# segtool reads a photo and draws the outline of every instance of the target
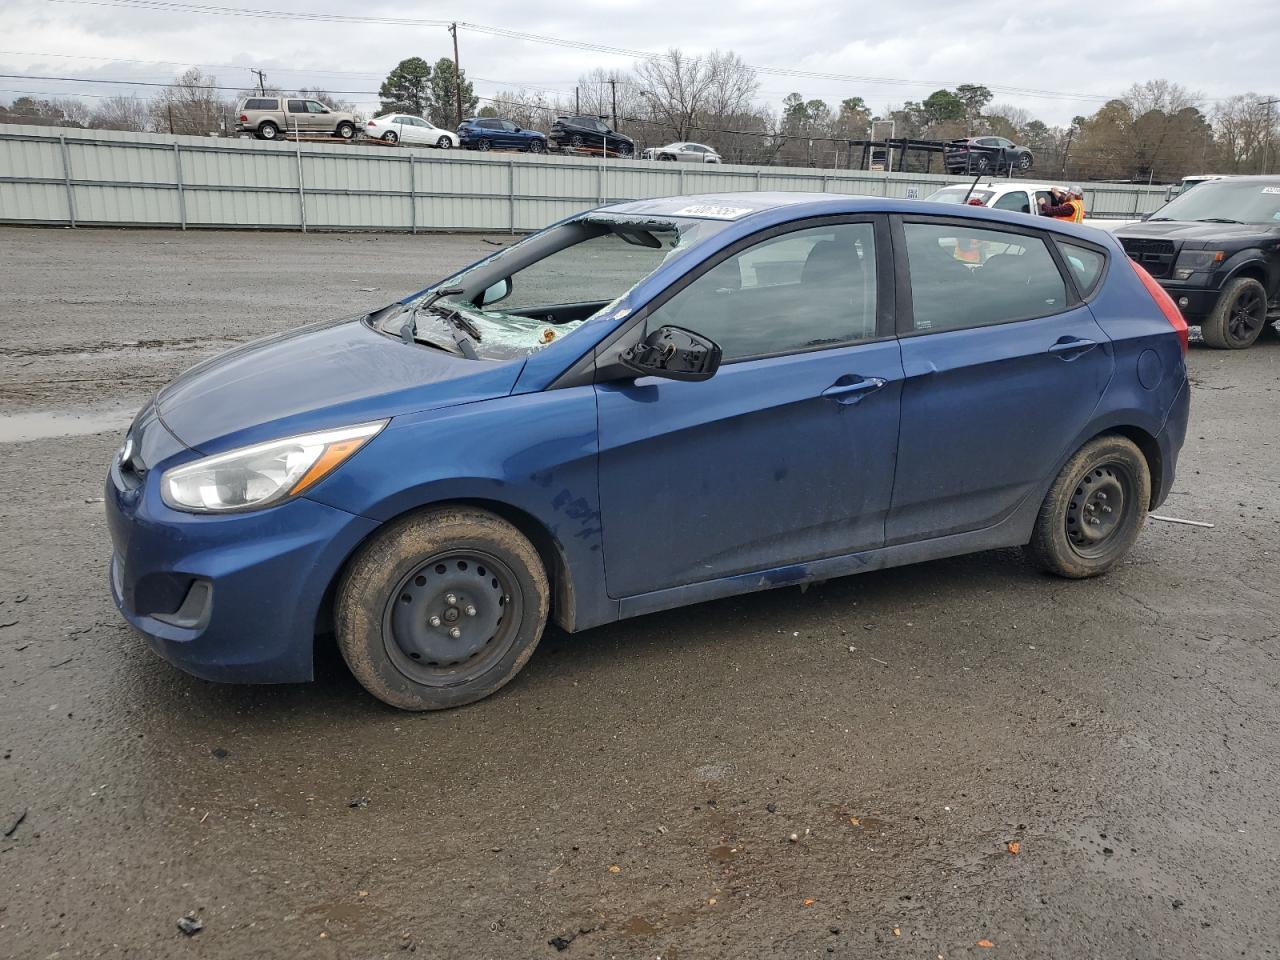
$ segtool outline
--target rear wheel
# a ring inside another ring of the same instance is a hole
[[[1256,278],[1240,277],[1229,282],[1223,290],[1213,310],[1201,325],[1202,335],[1209,346],[1222,349],[1245,349],[1256,341],[1266,325],[1267,299],[1265,288]]]
[[[398,134],[394,131],[388,131],[382,135],[381,139],[385,142],[393,144],[397,143],[399,140]]]
[[[489,151],[491,148],[491,143],[489,139],[483,138],[477,142],[477,149],[481,151]]]
[[[585,144],[582,136],[578,134],[574,134],[569,141],[572,148],[580,148]]]
[[[660,161],[667,161],[674,162],[676,158],[672,155],[667,153],[659,154],[657,159]]]
[[[352,123],[344,121],[337,126],[336,131],[337,136],[345,140],[351,140],[355,138],[356,128]]]
[[[632,156],[633,150],[632,146],[628,144],[621,144],[616,151],[616,155],[621,158],[629,158]]]
[[[1082,447],[1065,465],[1043,500],[1027,550],[1032,560],[1045,570],[1067,578],[1085,578],[1103,574],[1126,555],[1140,532],[1151,498],[1151,476],[1144,455],[1130,439],[1110,434],[1094,440]]]
[[[548,581],[536,550],[518,530],[502,519],[481,509],[432,508],[390,524],[357,552],[340,581],[335,604],[335,625],[340,651],[358,681],[372,694],[390,705],[407,710],[436,710],[462,705],[487,697],[511,680],[529,659],[540,640],[548,615]]]
[[[264,140],[274,140],[278,138],[280,133],[279,127],[274,123],[270,121],[265,121],[258,127],[258,136]]]

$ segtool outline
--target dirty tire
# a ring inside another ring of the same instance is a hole
[[[1208,346],[1220,349],[1244,349],[1252,345],[1258,338],[1266,325],[1267,301],[1266,290],[1258,280],[1247,277],[1237,277],[1225,286],[1209,316],[1202,322],[1201,329],[1204,340]]]
[[[339,582],[335,606],[335,625],[339,649],[355,677],[371,694],[393,707],[415,711],[445,709],[477,701],[499,690],[523,668],[540,640],[548,615],[549,591],[547,578],[536,549],[515,527],[492,513],[472,508],[442,507],[426,509],[387,524],[355,554]],[[403,610],[422,614],[421,632],[434,644],[447,647],[451,640],[431,633],[425,624],[433,609],[431,576],[448,566],[440,582],[450,598],[464,596],[454,567],[466,568],[466,562],[452,562],[454,557],[477,557],[494,568],[480,572],[475,590],[479,618],[472,607],[471,622],[454,611],[455,623],[462,628],[485,620],[483,592],[502,575],[505,594],[506,627],[501,612],[494,641],[486,641],[480,652],[459,667],[409,661],[408,640],[399,640],[395,625],[402,609],[397,605],[416,590],[424,606],[417,608],[418,598]]]
[[[258,129],[258,137],[264,140],[274,140],[278,138],[280,133],[279,128],[274,122],[267,121],[262,123]]]
[[[1032,561],[1046,571],[1074,580],[1104,574],[1127,554],[1143,526],[1151,496],[1151,477],[1144,455],[1131,440],[1117,435],[1105,435],[1087,443],[1064,466],[1043,500],[1026,552]],[[1100,536],[1081,525],[1096,519],[1104,532],[1096,542],[1087,538]],[[1119,517],[1110,519],[1119,498]],[[1109,503],[1113,508],[1104,514],[1098,511]]]
[[[348,141],[354,139],[356,132],[355,126],[349,122],[341,122],[336,129],[336,135],[341,138]]]

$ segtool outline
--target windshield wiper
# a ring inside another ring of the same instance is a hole
[[[445,296],[457,295],[464,292],[464,288],[455,286],[435,290],[420,304],[413,308],[402,304],[402,310],[411,310],[410,315],[400,329],[400,335],[402,342],[408,344],[413,342],[416,337],[416,324],[418,311],[428,308],[436,301]]]
[[[482,338],[478,329],[458,309],[442,306],[434,306],[427,304],[422,309],[430,308],[435,314],[443,319],[452,328],[454,340],[460,351],[469,359],[478,359],[478,355],[474,348],[474,344],[479,343]]]
[[[1233,224],[1241,224],[1244,222],[1231,218],[1210,217],[1208,218],[1199,218],[1193,222],[1207,222]]]
[[[1166,217],[1150,217],[1146,222],[1167,221],[1172,222],[1176,218]]]

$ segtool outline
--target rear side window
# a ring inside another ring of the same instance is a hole
[[[244,109],[249,110],[274,110],[278,109],[278,100],[272,99],[256,98],[247,100]]]
[[[788,353],[858,342],[876,336],[876,259],[874,227],[871,223],[844,223],[804,229],[766,239],[712,267],[651,314],[646,324],[649,331],[664,325],[682,326],[706,335],[721,345],[724,361]]]
[[[1027,194],[1021,190],[1003,196],[991,206],[996,209],[1025,213],[1031,213],[1030,206]]]
[[[1105,263],[1105,256],[1100,252],[1090,248],[1058,240],[1059,247],[1073,275],[1081,295],[1087,297],[1096,286],[1102,274]]]
[[[995,230],[942,224],[906,223],[904,227],[909,264],[915,331],[932,332],[984,326],[1050,315],[1065,310],[1067,302],[1065,282],[1043,238]]]

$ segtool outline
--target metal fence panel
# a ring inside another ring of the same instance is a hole
[[[25,126],[0,126],[0,222],[88,225],[137,225],[298,229],[529,231],[605,201],[689,194],[760,190],[922,198],[941,187],[967,178],[830,169],[700,165],[591,158],[393,148],[360,144],[271,142]],[[1135,219],[1162,204],[1165,188],[1128,184],[1087,184],[1085,198],[1091,214]]]

